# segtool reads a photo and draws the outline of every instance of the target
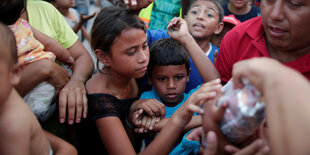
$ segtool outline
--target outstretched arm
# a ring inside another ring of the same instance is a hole
[[[194,39],[190,34],[187,26],[186,21],[181,18],[177,17],[175,17],[168,23],[167,30],[168,34],[174,39],[178,40],[185,48],[189,54],[193,61],[196,67],[204,81],[207,82],[219,78],[220,76],[217,70],[211,61],[205,54],[202,50],[198,45]]]

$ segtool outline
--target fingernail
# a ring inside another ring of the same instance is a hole
[[[73,120],[69,120],[69,124],[71,125],[75,122]]]
[[[149,130],[153,130],[153,127],[150,127]]]
[[[144,130],[145,134],[147,131],[148,130]]]
[[[132,1],[132,5],[134,6],[138,4],[137,3],[136,1]]]
[[[124,3],[127,4],[128,4],[128,0],[124,0]]]
[[[217,82],[218,82],[222,81],[219,79],[214,80]]]
[[[76,123],[80,123],[81,119],[77,118],[79,119],[76,119]]]
[[[83,117],[86,118],[87,118],[87,114],[84,114]]]
[[[65,121],[62,117],[60,120],[60,123],[64,123]]]
[[[214,133],[210,131],[211,132],[208,132],[207,136],[207,140],[210,142],[215,142],[215,134]]]

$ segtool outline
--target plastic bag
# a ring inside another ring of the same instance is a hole
[[[259,126],[265,116],[265,104],[261,100],[262,96],[260,92],[254,87],[245,79],[243,79],[244,87],[243,89],[233,89],[233,83],[231,80],[223,87],[224,95],[218,100],[217,104],[218,106],[226,102],[228,103],[228,107],[225,112],[223,118],[220,123],[220,128],[223,133],[228,139],[231,142],[237,144],[241,142],[254,133],[254,132]]]
[[[54,112],[57,106],[55,105],[57,104],[52,104],[52,100],[54,96],[55,92],[55,87],[50,84],[46,82],[42,82],[29,92],[24,98],[24,99],[26,102],[31,108],[34,113],[41,122],[47,120]]]

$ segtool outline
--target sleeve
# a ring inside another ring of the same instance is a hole
[[[53,13],[54,17],[55,30],[57,34],[58,42],[66,48],[66,49],[71,47],[78,39],[78,37],[77,35],[72,29],[62,15],[55,7],[51,7],[51,12]]]
[[[200,146],[200,143],[197,141],[191,141],[186,139],[186,136],[192,131],[190,131],[186,134],[185,134],[182,140],[169,154],[169,155],[173,155],[188,154],[197,154],[199,150]]]
[[[233,39],[232,35],[229,31],[224,37],[222,41],[221,42],[217,59],[216,58],[215,66],[219,73],[221,78],[222,84],[225,84],[232,76],[233,54],[232,56],[233,51],[231,49],[230,45]]]
[[[151,45],[154,41],[165,38],[170,38],[170,37],[167,32],[166,30],[147,30],[147,33],[148,45]]]

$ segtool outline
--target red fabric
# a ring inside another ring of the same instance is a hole
[[[225,84],[232,76],[232,70],[233,64],[239,61],[255,57],[270,57],[267,48],[265,41],[264,32],[262,24],[261,17],[260,16],[251,19],[240,24],[235,27],[225,35],[221,43],[218,57],[216,61],[215,66],[219,72],[221,76],[222,83]],[[285,63],[285,65],[290,67],[296,70],[301,73],[310,81],[310,53],[309,53],[291,62]]]

